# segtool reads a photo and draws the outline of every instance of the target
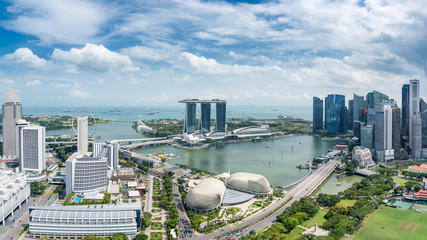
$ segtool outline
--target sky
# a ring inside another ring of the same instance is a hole
[[[313,96],[323,97],[333,93],[346,95],[346,100],[351,99],[353,94],[364,95],[373,90],[380,91],[401,102],[401,87],[411,79],[420,79],[421,96],[427,99],[427,1],[411,0],[303,0],[262,1],[184,0],[130,0],[126,1],[84,0],[2,0],[0,5],[0,97],[5,95],[8,90],[17,90],[23,104],[31,106],[79,106],[147,106],[178,105],[177,101],[186,98],[222,98],[235,105],[286,106],[311,106]]]

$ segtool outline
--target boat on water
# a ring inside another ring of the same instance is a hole
[[[340,186],[341,186],[341,183],[338,183],[335,185]]]

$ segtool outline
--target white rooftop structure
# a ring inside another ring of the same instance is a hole
[[[30,186],[24,178],[24,177],[18,174],[10,172],[0,171],[0,221],[4,226],[5,220],[9,214],[13,214],[13,210],[17,208],[22,206],[20,205],[29,197],[30,193]]]
[[[243,172],[239,172],[231,175],[228,179],[226,183],[227,187],[249,193],[259,195],[266,195],[271,194],[272,190],[268,181],[264,176],[257,174]]]
[[[193,189],[186,194],[185,201],[186,205],[192,209],[202,211],[209,211],[217,208],[221,203],[226,189],[224,184],[222,181],[212,178],[208,178],[203,180]]]

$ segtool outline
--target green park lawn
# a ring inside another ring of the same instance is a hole
[[[356,234],[353,239],[357,240],[374,239],[390,240],[399,239],[411,240],[426,239],[427,233],[427,213],[421,213],[411,210],[400,210],[388,207],[382,207],[370,215],[365,221],[365,226],[363,226],[361,231]]]
[[[162,223],[160,222],[152,222],[151,226],[151,230],[161,230],[162,228]]]
[[[156,213],[161,212],[161,209],[157,208],[152,208],[152,213]]]
[[[162,240],[163,236],[162,233],[158,232],[151,232],[150,237],[151,240]]]
[[[319,227],[325,222],[326,222],[326,219],[322,218],[326,215],[327,211],[323,210],[324,209],[319,209],[319,210],[312,218],[308,220],[303,222],[301,225],[305,227],[310,228],[314,226],[317,223]]]
[[[348,208],[348,207],[353,206],[356,202],[358,200],[343,199],[335,205],[340,206],[344,206]]]
[[[405,183],[409,181],[410,180],[400,178],[395,176],[392,177],[392,178],[394,182],[401,186],[404,186]]]
[[[302,236],[304,236],[301,234],[307,230],[305,230],[299,227],[296,227],[296,228],[292,230],[289,234],[286,234],[287,238],[287,240],[293,240],[297,239]]]

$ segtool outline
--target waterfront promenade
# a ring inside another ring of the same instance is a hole
[[[336,160],[332,160],[318,169],[312,174],[307,177],[286,194],[287,195],[277,202],[270,205],[261,212],[250,217],[241,222],[226,229],[203,235],[196,236],[195,239],[206,240],[225,235],[230,235],[230,237],[235,237],[234,233],[241,230],[247,235],[252,230],[258,231],[272,224],[276,221],[276,217],[279,215],[294,202],[297,201],[303,197],[309,195],[331,174],[338,164]],[[289,198],[293,198],[285,204],[284,204]]]

